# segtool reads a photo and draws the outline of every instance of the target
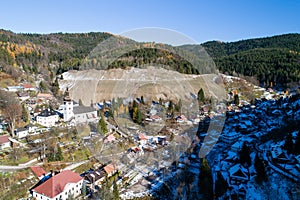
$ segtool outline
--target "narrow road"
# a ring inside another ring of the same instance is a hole
[[[0,172],[11,172],[23,169],[29,167],[27,166],[9,166],[1,165],[0,168]]]
[[[83,161],[74,163],[64,168],[63,170],[72,170],[78,167],[83,164],[87,163],[88,161],[89,160],[85,160]]]

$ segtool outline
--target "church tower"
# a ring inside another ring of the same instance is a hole
[[[64,100],[64,110],[63,117],[65,122],[69,121],[70,120],[71,120],[74,115],[73,110],[73,102],[71,98],[70,99],[69,90],[67,87]]]

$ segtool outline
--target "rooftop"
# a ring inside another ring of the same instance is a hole
[[[40,177],[46,174],[46,171],[40,166],[31,166],[30,168],[35,175],[36,177]]]
[[[105,166],[104,169],[107,174],[109,174],[113,172],[114,170],[115,172],[115,166],[114,168],[113,164],[109,164]]]
[[[57,112],[52,109],[47,109],[43,110],[39,115],[38,113],[38,116],[43,117],[48,117],[53,115],[57,115]]]
[[[80,175],[76,173],[71,171],[72,170],[65,170],[67,171],[62,171],[62,172],[52,177],[42,184],[33,189],[33,191],[38,192],[36,193],[42,194],[48,197],[52,198],[56,196],[62,192],[67,184],[70,183],[76,183],[83,179],[83,178],[79,176]]]
[[[74,114],[79,114],[92,112],[96,111],[96,109],[92,107],[82,106],[77,106],[73,108],[73,109]]]
[[[8,135],[1,135],[0,138],[0,145],[5,143],[9,142]]]

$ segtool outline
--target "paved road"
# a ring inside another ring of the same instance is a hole
[[[9,166],[1,165],[0,168],[0,172],[11,172],[26,168],[28,167],[26,166]]]
[[[85,160],[80,162],[74,163],[64,168],[63,170],[72,170],[78,167],[83,164],[88,162],[88,160]]]

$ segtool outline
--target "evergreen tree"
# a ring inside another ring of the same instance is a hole
[[[180,112],[182,107],[182,102],[180,98],[179,102],[175,105],[175,110],[176,112]]]
[[[239,158],[240,164],[244,165],[248,167],[251,165],[250,148],[245,144],[247,143],[243,143],[241,151],[239,152],[240,160]]]
[[[234,103],[237,107],[240,103],[239,96],[240,95],[236,94],[234,96]]]
[[[201,164],[199,176],[199,180],[198,185],[199,191],[203,196],[204,198],[202,199],[212,199],[213,197],[213,182],[212,175],[210,167],[206,158],[203,158]]]
[[[159,105],[162,105],[163,103],[162,98],[159,98]]]
[[[144,104],[145,104],[144,99],[143,95],[142,97],[141,95],[141,103]]]
[[[41,92],[45,92],[47,88],[45,83],[42,81],[41,81],[39,85]]]
[[[219,172],[217,172],[217,179],[215,185],[215,193],[216,197],[220,197],[226,192],[229,187],[227,182],[224,178],[222,174]]]
[[[22,117],[23,121],[27,123],[28,121],[29,123],[29,118],[27,108],[26,110],[25,104],[22,104]]]
[[[292,140],[292,135],[290,132],[286,137],[284,146],[283,147],[287,152],[288,153],[290,154],[293,153],[294,147],[293,138]]]
[[[300,153],[300,131],[298,131],[298,132],[295,143],[294,148],[294,153],[295,155],[299,155]]]
[[[142,114],[139,108],[137,110],[135,122],[138,124],[141,124],[142,122]]]
[[[265,169],[265,165],[264,163],[258,155],[259,154],[256,154],[255,159],[255,161],[254,166],[257,173],[256,180],[259,183],[263,182],[261,181],[266,181],[267,178]]]
[[[115,180],[114,179],[113,186],[113,200],[119,200],[120,199],[120,195],[119,192],[118,187]]]
[[[79,99],[79,106],[83,106],[83,104],[82,99]]]
[[[169,112],[173,111],[174,105],[172,101],[169,102],[168,110]]]
[[[87,194],[86,188],[86,184],[85,181],[83,181],[82,186],[82,194],[84,198]]]
[[[205,97],[204,92],[202,88],[200,88],[200,90],[198,92],[198,99],[199,103],[202,102],[202,104],[205,100]]]
[[[106,134],[108,131],[106,123],[104,119],[104,117],[102,113],[101,113],[97,128],[97,131],[103,135],[107,135]]]
[[[59,90],[60,88],[59,87],[58,78],[56,77],[55,81],[52,85],[52,91],[55,97],[56,96],[59,94]]]
[[[56,160],[58,161],[62,161],[63,160],[63,156],[61,148],[58,144],[57,147]]]

